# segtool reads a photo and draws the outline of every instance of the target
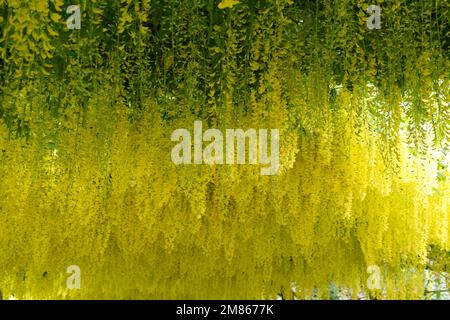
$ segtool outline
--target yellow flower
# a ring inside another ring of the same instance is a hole
[[[50,17],[52,21],[57,23],[57,21],[58,23],[60,19],[60,15],[56,13],[52,13],[51,12]]]
[[[240,2],[239,0],[222,0],[221,3],[219,3],[218,7],[219,9],[232,8],[232,7]]]

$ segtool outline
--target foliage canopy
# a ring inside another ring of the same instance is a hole
[[[450,241],[450,188],[443,154],[448,149],[450,122],[450,54],[450,2],[446,0],[371,0],[382,8],[381,30],[367,30],[367,0],[252,0],[230,1],[206,0],[159,0],[81,1],[81,30],[67,30],[65,10],[73,1],[53,0],[0,0],[0,290],[20,298],[270,298],[280,291],[288,297],[292,283],[297,283],[297,297],[310,297],[315,289],[321,297],[327,297],[330,281],[351,290],[353,296],[366,289],[367,267],[375,264],[383,270],[383,289],[370,294],[386,298],[423,298],[423,270],[432,266],[434,270],[447,270]],[[280,154],[282,172],[277,176],[261,176],[254,166],[175,166],[170,159],[170,134],[174,129],[190,127],[198,119],[215,128],[280,128]],[[66,267],[74,264],[82,267],[81,290],[70,291],[65,287]]]

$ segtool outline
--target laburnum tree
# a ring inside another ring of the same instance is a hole
[[[114,0],[0,0],[0,288],[3,297],[36,298],[270,299],[279,294],[286,298],[328,298],[331,284],[355,299],[361,292],[372,298],[425,298],[424,275],[428,272],[448,272],[450,243],[450,184],[447,171],[450,121],[450,4],[449,0],[314,0]],[[171,133],[178,128],[190,128],[197,119],[207,128],[274,128],[280,131],[280,169],[277,175],[263,176],[256,165],[175,165],[171,160]],[[80,289],[67,287],[67,267],[76,264],[82,272]],[[381,28],[367,28],[368,5],[380,6]],[[73,29],[67,27],[69,5],[80,7],[81,28]],[[377,270],[377,286],[368,285]]]

